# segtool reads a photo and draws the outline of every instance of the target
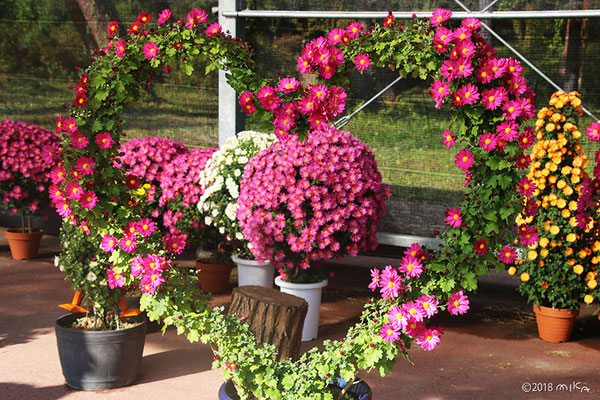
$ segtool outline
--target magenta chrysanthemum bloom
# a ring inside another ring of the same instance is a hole
[[[154,42],[147,42],[142,48],[145,59],[149,60],[150,59],[156,58],[159,53],[160,52],[156,43]]]
[[[328,37],[328,43],[332,46],[342,42],[342,39],[345,34],[345,30],[338,28],[334,28],[333,30],[329,32]]]
[[[486,109],[494,110],[498,108],[506,98],[505,89],[501,88],[494,88],[481,92],[482,103]]]
[[[278,89],[285,93],[289,93],[293,92],[299,88],[300,84],[300,83],[296,78],[290,77],[292,78],[282,78],[280,82],[279,81]]]
[[[140,287],[143,293],[155,294],[157,289],[158,289],[162,282],[165,282],[165,280],[160,273],[154,273],[150,274],[145,274],[140,283]]]
[[[512,121],[504,121],[495,128],[499,135],[499,138],[505,141],[509,142],[514,140],[518,138],[519,132],[519,126],[516,122]]]
[[[501,262],[505,264],[512,264],[516,258],[517,256],[516,249],[507,246],[503,246],[501,251],[499,252],[498,257]]]
[[[366,54],[362,53],[358,55],[357,55],[354,60],[354,64],[357,70],[359,71],[363,71],[367,70],[370,66],[372,61]]]
[[[418,257],[419,252],[421,252],[421,246],[417,243],[412,243],[410,247],[405,250],[403,254],[406,256],[409,256]]]
[[[118,33],[118,29],[119,25],[117,21],[111,21],[108,26],[107,29],[108,37],[110,38],[113,36]]]
[[[217,35],[221,33],[222,29],[221,25],[217,22],[215,22],[207,27],[205,31],[205,34],[210,37],[211,36]]]
[[[93,174],[93,167],[96,165],[93,159],[88,157],[83,157],[83,156],[78,158],[73,168],[75,170],[81,173],[82,176],[89,175]]]
[[[461,57],[469,59],[469,58],[473,57],[476,51],[476,47],[475,46],[472,42],[468,41],[461,41],[454,49],[458,54]]]
[[[470,42],[471,36],[471,30],[462,26],[458,28],[453,32],[453,40],[456,44],[457,42],[457,47],[462,44],[466,42]]]
[[[407,316],[413,321],[417,321],[418,322],[422,321],[425,315],[424,311],[418,302],[414,301],[410,301],[402,305],[402,308]]]
[[[117,244],[117,240],[113,236],[109,235],[106,235],[102,238],[101,243],[101,247],[104,251],[109,252],[113,252],[115,249]]]
[[[78,127],[74,118],[70,117],[63,120],[62,125],[63,129],[70,133],[75,133],[78,129]]]
[[[410,255],[403,257],[399,270],[401,272],[405,273],[406,277],[409,279],[413,277],[419,277],[423,270],[421,261],[415,256]]]
[[[394,328],[399,331],[404,329],[408,326],[409,322],[409,317],[403,309],[396,305],[392,306],[387,315],[387,319]]]
[[[448,312],[452,315],[457,315],[466,313],[469,309],[469,301],[467,296],[463,294],[463,291],[458,291],[460,292],[455,293],[449,297],[447,305],[448,307]]]
[[[128,253],[133,252],[137,247],[137,242],[135,234],[127,233],[124,237],[120,239],[119,244],[122,250],[123,250]]]
[[[413,337],[416,337],[422,334],[425,328],[424,323],[420,321],[411,320],[405,329],[405,333]]]
[[[479,143],[480,147],[485,151],[489,152],[495,149],[497,145],[498,141],[495,135],[489,132],[480,136]]]
[[[526,177],[522,179],[521,180],[518,185],[518,190],[520,194],[527,197],[532,196],[536,188],[536,184],[530,179]]]
[[[165,24],[170,18],[172,14],[172,12],[168,9],[164,9],[159,15],[158,20],[158,24],[161,25]]]
[[[457,227],[461,226],[462,223],[461,210],[454,207],[446,210],[445,215],[445,222],[452,227],[456,228]]]
[[[589,140],[594,141],[599,141],[600,139],[600,122],[592,122],[586,129],[586,134]]]
[[[452,16],[452,12],[449,10],[440,8],[435,10],[430,18],[431,25],[435,27],[439,26],[440,25],[444,22],[448,20]]]
[[[431,317],[438,312],[438,307],[439,303],[433,295],[429,295],[423,294],[417,300],[418,303],[423,310],[426,317]]]
[[[394,328],[394,327],[388,324],[383,324],[383,328],[380,328],[380,335],[382,339],[386,342],[388,342],[392,343],[399,339],[400,337],[400,332],[395,329]]]
[[[141,33],[140,32],[141,24],[137,21],[129,25],[129,33],[133,35]]]
[[[428,329],[423,332],[423,334],[416,337],[416,342],[423,350],[430,351],[434,349],[440,342],[439,330],[435,329]]]
[[[509,100],[502,105],[502,110],[504,111],[503,116],[508,120],[516,120],[522,114],[522,110],[520,102],[515,100]]]
[[[479,20],[475,18],[467,18],[463,20],[462,19],[461,26],[468,29],[472,32],[473,32],[479,29],[481,24],[480,20]]]
[[[380,270],[376,268],[372,268],[370,272],[371,272],[372,282],[367,286],[373,291],[380,287]]]
[[[346,35],[351,39],[356,39],[362,31],[363,29],[359,22],[353,22],[348,25],[348,26],[346,30]]]
[[[167,250],[174,254],[181,254],[186,246],[186,241],[183,235],[178,235],[168,234],[163,237],[164,244]]]
[[[205,11],[204,11],[197,8],[192,10],[187,14],[186,21],[186,26],[188,29],[192,29],[196,24],[201,24],[207,21],[208,20],[208,16]]]
[[[476,87],[470,83],[468,83],[458,88],[457,95],[461,97],[463,104],[471,105],[476,103],[480,97],[477,87]]]
[[[448,81],[451,81],[457,78],[457,71],[455,63],[453,60],[444,60],[440,69],[440,74],[441,72],[442,77]]]
[[[84,191],[80,185],[75,182],[71,181],[66,186],[65,190],[67,198],[71,199],[72,200],[79,200],[81,197]]]
[[[455,157],[455,163],[458,167],[464,171],[466,171],[471,167],[474,165],[474,157],[472,153],[467,149],[462,149]]]
[[[394,16],[391,10],[390,10],[387,17],[384,20],[384,21],[383,25],[386,27],[393,25],[394,21]]]
[[[52,169],[50,173],[50,177],[53,184],[58,184],[64,181],[66,176],[66,171],[63,164],[62,163],[52,168]]]
[[[98,200],[97,195],[92,191],[84,191],[79,200],[82,207],[88,209],[92,209],[97,204]]]
[[[144,273],[144,266],[142,256],[138,255],[133,258],[133,259],[130,266],[132,275],[136,278],[140,276]]]
[[[66,218],[71,216],[72,214],[72,210],[70,209],[69,202],[64,200],[60,200],[55,203],[55,207],[57,212],[62,218]]]
[[[106,149],[111,148],[114,143],[114,141],[111,136],[109,132],[105,132],[103,133],[97,134],[95,138],[95,141],[98,145],[100,149]]]
[[[534,245],[538,240],[538,234],[535,228],[531,226],[525,225],[519,229],[520,240],[523,245],[526,246]]]
[[[259,90],[256,96],[261,104],[269,111],[273,111],[281,104],[281,99],[275,95],[275,92],[273,88],[269,86],[262,86]]]
[[[474,246],[474,250],[476,254],[486,254],[488,251],[488,247],[489,247],[487,242],[486,239],[482,238],[476,241]]]
[[[443,141],[444,145],[448,148],[451,148],[455,142],[455,139],[451,131],[447,129],[446,129],[443,134]]]
[[[522,132],[518,138],[518,145],[523,149],[527,149],[533,145],[535,141],[535,136],[532,127],[526,127],[523,132]]]
[[[256,106],[253,100],[253,94],[251,91],[247,91],[241,94],[238,102],[241,107],[242,111],[249,115],[255,112],[256,110]]]
[[[135,224],[137,224],[137,232],[138,232],[144,236],[150,236],[155,230],[156,229],[155,224],[152,220],[148,218],[145,218]]]
[[[78,131],[76,131],[70,135],[71,140],[70,141],[71,146],[79,150],[80,150],[86,147],[89,143],[89,141],[87,137],[82,134]]]
[[[454,69],[456,77],[468,77],[472,75],[474,70],[474,68],[473,68],[470,60],[466,58],[459,58],[458,60],[454,61]]]
[[[591,216],[586,212],[584,212],[576,214],[575,219],[576,219],[577,227],[580,229],[585,229],[592,220]]]
[[[531,162],[531,158],[529,155],[521,154],[519,156],[515,157],[515,165],[517,169],[522,170],[526,169],[530,166]]]
[[[125,40],[121,39],[115,43],[114,48],[115,53],[118,57],[122,57],[124,56],[127,45],[127,43]]]
[[[399,296],[399,292],[403,289],[402,283],[402,279],[399,275],[395,269],[388,265],[384,270],[380,277],[380,289],[382,297],[386,298],[390,297],[395,298]]]
[[[80,224],[80,230],[87,236],[89,236],[91,232],[90,231],[89,226],[88,226],[86,221],[82,221]]]
[[[117,287],[123,287],[124,285],[124,278],[122,274],[115,272],[113,268],[107,270],[108,280],[108,284],[111,289],[113,289]]]
[[[432,83],[431,88],[429,92],[430,96],[436,101],[435,107],[439,109],[447,96],[450,95],[450,83],[442,80],[437,80]]]
[[[453,38],[453,32],[447,28],[441,27],[435,31],[434,40],[434,44],[440,44],[444,46],[448,45],[452,42]]]
[[[137,18],[137,22],[138,22],[142,25],[143,25],[151,21],[151,16],[149,13],[145,13],[143,12],[139,14]]]
[[[162,262],[161,257],[160,257],[156,255],[148,255],[142,259],[142,262],[145,273],[150,274],[158,272],[162,272]]]

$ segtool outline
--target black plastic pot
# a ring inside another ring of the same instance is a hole
[[[55,324],[55,328],[58,350],[62,369],[67,385],[75,389],[84,390],[105,390],[129,385],[134,382],[138,374],[145,342],[146,324],[143,319],[139,325],[126,329],[114,331],[82,331],[66,328],[76,320],[84,316],[84,313],[74,313],[60,317]]]
[[[365,381],[361,381],[352,385],[347,393],[355,400],[372,400],[372,393],[371,389]],[[222,384],[219,390],[219,400],[240,400],[234,385],[231,379]],[[341,378],[329,385],[330,386],[335,386],[342,388],[345,386],[346,382]]]

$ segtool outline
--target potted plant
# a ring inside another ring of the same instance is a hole
[[[238,286],[255,285],[273,287],[274,270],[267,259],[255,259],[249,248],[249,243],[244,237],[236,216],[240,186],[245,167],[252,157],[275,142],[277,137],[273,134],[267,134],[251,131],[239,132],[236,137],[229,138],[221,148],[212,154],[205,167],[200,173],[200,184],[203,192],[199,199],[197,207],[204,216],[204,224],[215,228],[232,243],[234,250],[234,255],[231,259],[238,265]]]
[[[540,338],[550,342],[561,342],[569,340],[581,300],[592,304],[596,287],[596,265],[599,259],[600,243],[597,238],[596,216],[577,212],[587,200],[585,190],[595,184],[585,172],[588,160],[579,141],[581,134],[577,126],[577,121],[582,112],[578,93],[555,92],[552,96],[549,107],[542,108],[538,113],[536,128],[538,140],[533,148],[531,158],[523,161],[531,166],[527,181],[519,190],[524,196],[525,210],[518,217],[520,243],[526,248],[523,259],[516,262],[508,271],[519,278],[519,290],[534,305]]]
[[[58,148],[58,138],[49,130],[19,121],[4,120],[0,124],[0,157],[2,161],[0,173],[0,192],[3,198],[4,206],[14,213],[21,215],[21,228],[7,229],[6,234],[13,259],[30,259],[36,256],[43,233],[41,229],[32,229],[30,216],[43,214],[47,218],[49,210],[49,202],[48,190],[51,169],[57,163],[59,155]]]
[[[387,186],[381,184],[381,177],[374,157],[369,148],[347,132],[341,131],[333,127],[327,127],[320,131],[310,131],[307,139],[301,140],[295,136],[276,142],[253,157],[246,167],[240,189],[237,216],[244,235],[251,245],[250,250],[257,259],[268,259],[280,271],[275,283],[285,291],[293,290],[296,296],[304,287],[311,293],[300,297],[310,300],[301,340],[311,340],[317,337],[321,288],[327,284],[325,269],[314,266],[317,262],[347,255],[356,256],[360,250],[374,249],[377,243],[376,236],[377,225],[385,209],[384,203],[389,194]]]

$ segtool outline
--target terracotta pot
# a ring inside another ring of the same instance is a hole
[[[548,307],[540,306],[534,304],[533,308],[536,315],[539,337],[543,340],[548,342],[557,343],[568,341],[571,335],[576,318],[579,313],[578,309],[573,310],[549,308]]]
[[[201,258],[196,260],[195,264],[197,269],[201,288],[205,292],[213,294],[221,293],[227,291],[230,277],[233,266],[233,264],[212,264],[208,263],[209,259],[207,258]]]
[[[14,229],[9,229],[5,232],[9,245],[13,259],[32,259],[36,257],[38,252],[40,241],[43,235],[42,229],[30,232],[24,232],[19,228],[12,228]]]

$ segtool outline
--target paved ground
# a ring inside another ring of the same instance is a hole
[[[376,400],[386,399],[600,399],[600,322],[590,314],[592,310],[583,308],[578,319],[572,341],[564,344],[551,344],[538,340],[532,308],[516,294],[513,280],[501,275],[482,279],[479,292],[471,297],[472,310],[462,318],[444,319],[437,322],[447,327],[440,346],[431,353],[416,348],[411,351],[414,366],[400,359],[392,375],[383,379],[373,372],[367,379]],[[33,261],[16,261],[11,259],[3,232],[0,228],[0,400],[59,399],[185,399],[213,400],[222,382],[220,371],[210,369],[212,356],[207,346],[189,343],[172,331],[147,335],[140,376],[135,385],[111,391],[82,392],[69,389],[64,383],[59,363],[53,326],[55,319],[65,312],[55,306],[71,299],[72,292],[62,275],[53,264],[53,257],[58,251],[57,237],[44,236],[39,258]],[[319,344],[325,337],[340,338],[356,318],[369,294],[365,289],[369,279],[366,265],[385,265],[394,259],[362,258],[333,266],[338,272],[324,292],[319,339],[305,344],[305,348]],[[228,293],[215,299],[220,304],[226,303],[229,297]],[[581,393],[574,385],[589,387],[590,393]],[[235,286],[235,275],[230,286]]]

